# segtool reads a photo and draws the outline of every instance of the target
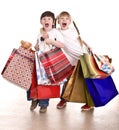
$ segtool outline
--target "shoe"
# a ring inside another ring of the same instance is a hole
[[[47,107],[41,107],[39,112],[41,113],[45,113],[47,111]]]
[[[37,107],[38,101],[39,100],[32,100],[30,108],[31,112],[32,111]]]
[[[86,111],[90,110],[94,108],[93,106],[89,106],[86,104],[80,108],[85,111]]]
[[[60,109],[64,108],[65,107],[67,102],[63,99],[64,100],[62,100],[57,104],[57,108]]]

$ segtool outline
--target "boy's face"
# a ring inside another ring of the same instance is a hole
[[[51,30],[53,25],[53,21],[52,17],[48,16],[44,16],[46,17],[43,17],[40,21],[45,31],[47,31]]]
[[[71,18],[66,15],[67,16],[60,16],[58,20],[58,24],[59,23],[62,30],[64,30],[68,29],[71,22]]]

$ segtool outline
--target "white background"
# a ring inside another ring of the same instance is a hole
[[[25,40],[29,41],[35,44],[37,35],[39,33],[40,23],[40,15],[45,11],[50,10],[48,11],[53,11],[56,15],[56,16],[62,11],[67,11],[69,12],[76,23],[80,31],[82,37],[92,48],[94,52],[101,54],[106,54],[113,58],[113,66],[115,67],[115,71],[112,75],[115,82],[118,88],[119,88],[119,78],[118,80],[119,73],[119,69],[118,54],[119,50],[118,48],[119,38],[118,33],[119,35],[119,7],[118,0],[1,0],[0,3],[0,58],[0,70],[1,72],[13,48],[16,48],[20,46],[20,42],[22,39]],[[9,83],[0,76],[0,86],[7,86],[11,83]]]

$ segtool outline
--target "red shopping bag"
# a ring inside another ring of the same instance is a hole
[[[68,77],[72,74],[73,70],[73,66],[72,66],[67,58],[61,49],[62,48],[57,48],[57,47],[53,49],[52,49],[49,51],[42,53],[44,54],[39,55],[40,61],[41,61],[43,65],[47,75],[51,82],[52,83],[56,83],[61,81]]]
[[[38,96],[37,99],[42,99],[55,98],[59,98],[60,96],[60,86],[58,85],[38,85],[37,90],[38,91],[37,96]]]
[[[60,85],[38,85],[37,81],[36,68],[35,64],[34,62],[34,67],[32,75],[32,82],[29,92],[30,90],[30,98],[33,99],[31,98],[40,99],[55,98],[59,98],[60,96]]]

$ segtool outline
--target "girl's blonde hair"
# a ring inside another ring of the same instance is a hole
[[[67,17],[71,18],[71,15],[66,11],[62,11],[59,15],[58,17],[60,18],[62,16],[69,16]]]
[[[58,19],[63,16],[66,16],[70,18],[71,20],[71,16],[67,11],[63,11],[58,15],[57,19]]]

